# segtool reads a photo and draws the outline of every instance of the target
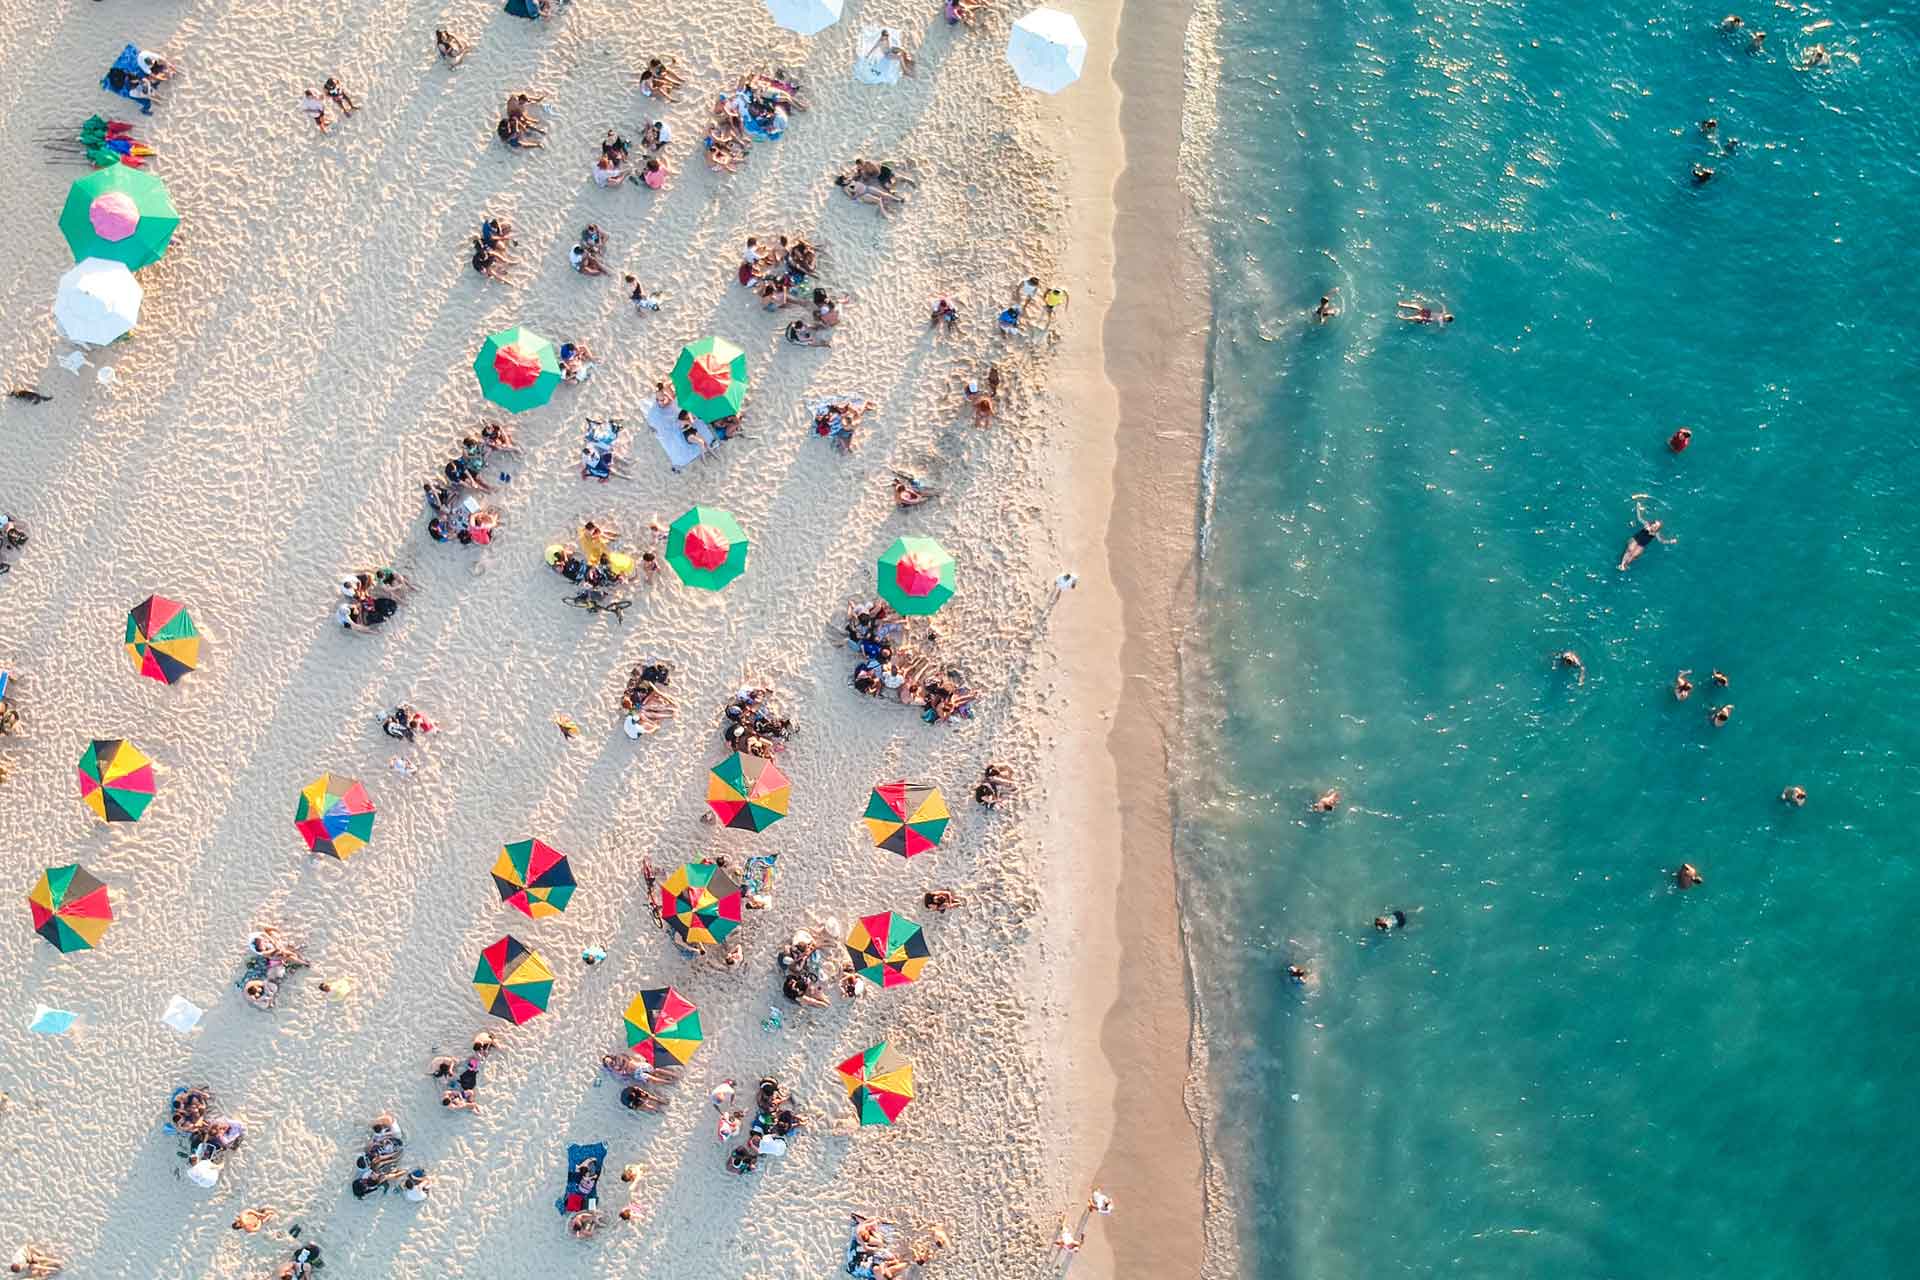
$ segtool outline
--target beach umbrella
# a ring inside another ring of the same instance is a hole
[[[1087,42],[1074,18],[1060,11],[1042,7],[1032,10],[1014,23],[1009,39],[1006,55],[1021,84],[1051,94],[1059,92],[1080,78],[1087,51]]]
[[[683,348],[671,374],[678,405],[703,421],[710,422],[738,413],[748,385],[746,357],[740,348],[718,337],[706,337]]]
[[[669,528],[665,557],[682,582],[691,586],[713,591],[720,590],[744,571],[749,549],[748,539],[731,513],[717,508],[695,506],[678,518]]]
[[[562,375],[554,345],[550,340],[522,327],[517,326],[490,335],[483,344],[474,362],[474,369],[485,398],[513,412],[522,412],[546,404],[562,381]]]
[[[710,771],[707,802],[726,827],[760,832],[789,813],[790,781],[770,759],[735,751]]]
[[[780,26],[801,35],[815,35],[841,18],[844,0],[765,0],[766,7],[775,22]]]
[[[863,818],[877,847],[909,858],[938,846],[950,819],[950,813],[940,789],[929,784],[900,781],[882,784],[874,788]]]
[[[554,974],[540,955],[513,937],[507,934],[481,952],[472,983],[489,1013],[519,1026],[546,1010],[554,981]]]
[[[127,334],[137,324],[144,291],[123,263],[90,257],[64,273],[58,283],[53,313],[60,331],[72,341],[92,345],[106,345]]]
[[[565,910],[575,889],[575,882],[568,858],[542,841],[529,839],[504,845],[490,873],[502,901],[534,919],[558,915]]]
[[[158,261],[165,252],[181,218],[160,178],[138,168],[115,164],[77,179],[70,188],[58,223],[77,261],[93,258],[112,260],[136,271]]]
[[[710,863],[697,863],[678,866],[660,885],[660,906],[662,918],[684,940],[693,944],[720,943],[740,926],[743,906],[741,887],[727,872]]]
[[[173,683],[198,666],[200,639],[191,617],[180,602],[155,595],[135,606],[128,614],[124,643],[138,674],[167,684]]]
[[[703,1038],[698,1008],[670,986],[640,992],[626,1009],[624,1017],[628,1047],[652,1065],[659,1066],[672,1062],[686,1065]]]
[[[904,536],[897,539],[878,562],[878,591],[884,600],[902,615],[930,615],[937,612],[954,594],[957,569],[952,556],[933,538]]]
[[[64,954],[97,946],[114,917],[107,886],[77,864],[45,869],[30,891],[28,899],[35,932]]]
[[[891,1125],[914,1097],[911,1064],[882,1041],[844,1061],[836,1068],[862,1125]]]
[[[328,773],[322,775],[299,792],[293,824],[311,851],[346,860],[370,842],[375,816],[375,808],[362,784],[357,780]]]
[[[156,790],[152,761],[131,744],[123,740],[92,740],[77,765],[79,792],[82,800],[95,815],[108,822],[129,822],[139,820],[152,800]]]
[[[860,917],[844,941],[854,971],[883,988],[910,984],[918,979],[930,956],[924,933],[918,924],[892,912]]]

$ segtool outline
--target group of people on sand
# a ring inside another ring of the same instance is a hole
[[[677,704],[667,691],[671,675],[671,665],[663,659],[653,659],[634,665],[630,670],[619,703],[623,719],[623,728],[630,739],[653,733],[677,714]]]
[[[217,1184],[221,1166],[227,1155],[242,1143],[246,1134],[245,1125],[240,1120],[215,1112],[212,1091],[204,1086],[176,1088],[170,1100],[170,1126],[181,1142],[181,1156],[187,1160],[185,1176],[197,1186],[208,1190]]]
[[[796,295],[802,295],[809,280],[818,272],[818,246],[802,238],[779,235],[766,242],[756,235],[747,237],[736,273],[739,286],[755,289],[769,312],[791,304]]]
[[[850,200],[877,208],[883,216],[890,217],[906,203],[910,188],[917,185],[914,162],[905,159],[877,161],[856,157],[849,167],[833,176],[833,185]]]
[[[343,629],[354,632],[369,633],[384,625],[398,610],[401,602],[413,591],[415,585],[389,566],[357,572],[342,578],[339,583],[340,601],[335,610],[333,621]]]
[[[455,1111],[478,1111],[476,1092],[481,1064],[494,1050],[496,1043],[490,1032],[482,1032],[475,1037],[470,1054],[463,1059],[454,1055],[437,1055],[428,1062],[428,1074],[441,1088],[440,1106]]]
[[[535,113],[534,108],[545,102],[545,95],[521,90],[508,95],[502,115],[495,128],[496,137],[512,149],[538,149],[544,147],[544,137],[549,130],[541,115]]]
[[[788,1091],[775,1077],[767,1076],[758,1081],[746,1137],[728,1153],[726,1165],[729,1172],[739,1175],[753,1173],[764,1156],[783,1156],[799,1131],[808,1124],[807,1118],[793,1109]],[[715,1132],[723,1144],[738,1136],[746,1110],[734,1108],[735,1084],[730,1079],[721,1082],[709,1095],[710,1101],[721,1114]]]
[[[664,120],[655,120],[648,125],[642,135],[641,147],[649,153],[641,158],[636,171],[632,144],[614,129],[609,129],[602,143],[590,175],[597,186],[605,189],[625,184],[630,177],[637,176],[641,184],[651,190],[660,190],[665,187],[668,174],[659,156],[664,150],[671,136],[670,128]]]
[[[303,111],[321,133],[330,132],[333,120],[328,113],[328,106],[334,107],[341,117],[350,116],[359,108],[337,77],[327,77],[320,92],[309,87],[304,90],[301,106]]]
[[[499,512],[482,506],[478,494],[492,494],[493,486],[485,477],[495,453],[519,454],[519,449],[506,427],[496,422],[486,422],[476,434],[463,435],[458,451],[442,465],[440,476],[421,482],[428,520],[426,532],[435,543],[457,542],[461,545],[489,545],[499,522]]]
[[[363,1199],[377,1192],[383,1195],[399,1190],[406,1200],[417,1203],[426,1200],[429,1194],[429,1175],[424,1167],[408,1168],[402,1158],[404,1140],[391,1113],[383,1112],[369,1122],[369,1136],[354,1161],[354,1172],[349,1188],[355,1199]]]
[[[857,692],[873,697],[891,699],[920,709],[923,722],[938,725],[956,717],[970,718],[977,694],[957,668],[946,667],[938,656],[906,644],[895,645],[872,639],[853,640],[855,633],[876,637],[886,631],[890,612],[882,602],[858,610],[849,626],[850,643],[864,653],[850,677],[850,686]]]
[[[798,728],[790,716],[777,714],[772,705],[773,689],[762,687],[744,687],[736,691],[723,710],[721,725],[723,741],[728,750],[772,760],[787,745]]]
[[[308,962],[294,945],[281,938],[273,927],[267,926],[256,930],[249,936],[242,975],[236,982],[248,1004],[257,1009],[268,1010],[273,1008],[282,984],[291,973],[308,967]]]
[[[893,1221],[856,1212],[851,1215],[851,1232],[844,1259],[844,1272],[856,1280],[896,1280],[916,1268],[927,1268],[951,1243],[943,1226],[933,1225],[911,1238]]]

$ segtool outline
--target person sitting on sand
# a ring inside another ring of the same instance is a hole
[[[862,61],[879,57],[884,61],[898,64],[903,75],[912,76],[916,73],[914,56],[904,47],[899,36],[890,29],[882,28],[876,41],[861,57]]]
[[[982,0],[943,0],[943,15],[949,25],[964,24],[970,26],[975,25]]]
[[[808,347],[831,347],[833,342],[831,333],[822,327],[817,327],[804,320],[794,320],[788,324],[785,330],[785,339],[789,344]]]
[[[651,121],[643,128],[640,139],[642,148],[656,156],[665,150],[671,140],[673,130],[665,119],[656,119]]]
[[[658,292],[648,292],[635,275],[623,275],[623,284],[629,288],[629,299],[638,314],[658,313],[662,306],[662,294]]]
[[[590,175],[597,186],[603,189],[617,186],[625,182],[629,175],[619,159],[604,153],[596,159]]]
[[[512,262],[503,252],[488,245],[479,237],[472,237],[471,265],[473,269],[487,278],[499,282],[508,282],[507,268]]]
[[[933,492],[915,477],[895,471],[892,484],[893,496],[898,507],[905,509],[923,504]]]
[[[336,106],[342,115],[350,115],[357,111],[357,105],[336,77],[328,77],[323,85],[323,91],[328,100]]]
[[[324,133],[330,130],[331,123],[326,110],[326,101],[319,92],[310,87],[303,92],[302,109],[320,132]]]
[[[596,276],[608,274],[599,257],[598,246],[582,241],[575,244],[569,251],[569,263],[577,273]]]
[[[929,320],[929,329],[936,331],[943,331],[949,337],[956,331],[960,317],[957,307],[949,297],[944,295],[934,299]]]
[[[440,1103],[445,1109],[461,1111],[475,1111],[479,1109],[473,1090],[456,1086],[443,1092]]]
[[[575,1213],[568,1219],[568,1230],[572,1238],[582,1240],[590,1238],[602,1223],[603,1217],[598,1211],[589,1209]]]
[[[1431,324],[1451,324],[1454,320],[1454,316],[1443,308],[1437,311],[1432,306],[1418,301],[1408,300],[1400,300],[1397,304],[1400,319],[1407,322],[1426,325]]]
[[[436,28],[434,35],[438,56],[450,68],[460,66],[470,52],[469,46],[462,40],[444,28]]]
[[[1670,545],[1677,542],[1677,538],[1666,537],[1661,534],[1662,520],[1647,521],[1643,503],[1635,501],[1635,518],[1637,527],[1625,549],[1618,565],[1619,571],[1625,571],[1655,541]]]
[[[927,890],[923,895],[923,908],[942,914],[965,904],[964,898],[955,891],[946,889]]]

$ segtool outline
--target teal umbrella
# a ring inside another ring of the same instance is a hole
[[[70,188],[58,224],[77,262],[93,257],[118,262],[135,271],[161,260],[181,219],[162,180],[150,173],[123,164],[97,170],[76,180]]]

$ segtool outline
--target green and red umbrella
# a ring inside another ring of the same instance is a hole
[[[135,606],[128,615],[124,644],[138,674],[171,685],[199,664],[200,639],[191,617],[180,602],[155,595]]]
[[[957,569],[953,557],[933,538],[904,536],[897,539],[878,562],[877,582],[879,594],[900,614],[911,616],[935,614],[954,594]]]
[[[859,918],[844,941],[853,968],[861,976],[884,988],[910,984],[918,979],[931,955],[924,934],[917,923],[890,911]]]
[[[181,219],[162,180],[152,174],[126,165],[112,165],[77,179],[70,188],[58,223],[77,261],[96,258],[119,262],[136,271],[161,259]]]
[[[696,945],[721,942],[740,926],[743,906],[741,886],[725,871],[710,863],[683,864],[668,875],[659,888],[661,917],[683,940]]]
[[[882,1041],[842,1062],[837,1070],[862,1125],[891,1125],[914,1097],[912,1067],[904,1058]]]
[[[136,822],[144,813],[154,797],[156,787],[151,760],[125,740],[95,740],[90,742],[76,768],[81,799],[95,815],[108,822]]]
[[[490,335],[483,344],[473,366],[483,392],[487,399],[513,412],[522,412],[546,404],[563,379],[556,350],[552,341],[525,328],[517,326]]]
[[[950,819],[950,813],[940,789],[929,784],[900,781],[881,784],[874,788],[863,818],[877,847],[909,858],[938,846]]]
[[[534,919],[558,915],[566,909],[576,886],[570,863],[565,855],[536,838],[505,844],[490,873],[502,901]]]
[[[726,827],[762,832],[789,812],[791,784],[786,776],[770,759],[735,751],[711,770],[707,801]]]
[[[703,1038],[698,1008],[670,986],[639,992],[624,1013],[627,1046],[652,1065],[661,1066],[671,1062],[686,1065]]]
[[[683,348],[671,374],[678,405],[703,421],[711,422],[739,413],[748,384],[746,354],[735,345],[716,337],[706,337]]]
[[[749,547],[748,539],[731,513],[717,508],[695,506],[676,519],[669,528],[665,556],[681,581],[690,586],[717,592],[739,576],[746,566]]]
[[[541,955],[508,934],[482,950],[472,983],[488,1013],[519,1025],[546,1011],[554,981],[554,975]]]
[[[28,898],[35,932],[64,954],[96,946],[114,919],[107,886],[77,864],[45,869],[31,889]]]
[[[310,850],[345,861],[370,841],[376,811],[364,787],[358,780],[325,773],[299,792],[293,823]]]

